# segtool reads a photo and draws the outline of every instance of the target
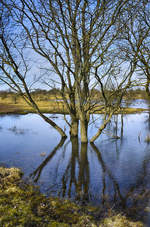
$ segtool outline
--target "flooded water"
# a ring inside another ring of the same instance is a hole
[[[135,212],[135,207],[138,208],[138,215],[144,216],[147,221],[149,217],[146,212],[150,210],[149,197],[150,199],[150,144],[147,140],[150,134],[150,117],[149,113],[139,113],[141,114],[119,115],[115,115],[110,123],[104,132],[95,143],[95,145],[81,145],[77,139],[72,140],[66,139],[65,141],[61,140],[57,132],[47,124],[36,114],[18,115],[0,115],[0,165],[5,165],[9,167],[14,166],[21,168],[24,173],[24,177],[26,177],[38,184],[41,191],[47,195],[69,198],[84,203],[89,202],[95,205],[103,204],[105,207],[109,204],[113,207],[118,207],[122,210],[127,208],[130,215]],[[102,116],[94,115],[89,128],[89,139],[96,132],[101,121]],[[56,118],[52,118],[61,126],[65,126],[62,115],[55,115]],[[47,115],[51,117],[54,115]]]
[[[148,109],[150,106],[150,101],[148,100],[138,99],[133,101],[131,100],[125,100],[122,102],[122,106],[136,108],[143,108]]]

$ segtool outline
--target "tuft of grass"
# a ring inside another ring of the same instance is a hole
[[[104,219],[99,226],[100,227],[143,227],[143,224],[140,222],[134,222],[128,219],[124,216],[120,214],[112,216],[111,216]]]
[[[144,141],[147,143],[150,143],[150,134],[148,134],[145,139]]]

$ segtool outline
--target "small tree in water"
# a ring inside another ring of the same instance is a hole
[[[59,84],[61,88],[61,94],[66,107],[71,119],[71,122],[66,121],[70,128],[70,133],[71,137],[76,137],[79,133],[79,122],[80,124],[80,132],[81,142],[88,142],[88,127],[91,113],[98,110],[97,101],[92,99],[91,90],[99,86],[103,100],[101,109],[105,113],[104,120],[97,133],[90,141],[94,142],[110,120],[113,113],[117,111],[120,106],[121,101],[125,91],[131,84],[131,77],[136,66],[136,60],[128,63],[129,68],[125,73],[122,66],[123,62],[119,60],[117,55],[114,54],[117,47],[117,38],[121,31],[124,25],[119,23],[121,16],[126,15],[125,18],[128,22],[131,16],[130,14],[131,0],[99,1],[82,1],[84,0],[67,1],[58,0],[42,1],[17,0],[13,1],[1,2],[3,8],[1,15],[2,20],[1,33],[1,50],[4,53],[0,55],[0,69],[3,73],[0,79],[13,89],[21,94],[24,98],[37,112],[44,120],[57,129],[61,136],[65,136],[64,131],[50,119],[44,115],[30,94],[29,79],[33,80],[30,74],[31,61],[30,64],[27,59],[27,50],[29,50],[33,56],[38,56],[41,61],[44,60],[43,66],[44,74],[42,78],[46,85],[50,86]],[[9,16],[9,20],[4,20]],[[37,69],[39,64],[36,64]]]

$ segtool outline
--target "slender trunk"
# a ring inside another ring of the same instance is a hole
[[[77,118],[73,118],[71,119],[70,132],[70,137],[77,137],[78,136],[78,132],[79,120]]]
[[[124,127],[124,120],[123,122],[124,118],[123,120],[124,115],[122,113],[121,116],[121,139],[123,139],[123,135]]]
[[[150,81],[148,79],[145,86],[145,87],[147,95],[150,97],[150,92],[149,87]]]
[[[88,128],[88,121],[86,120],[80,120],[80,131],[81,139],[81,143],[87,143],[88,141],[88,132],[87,134]]]
[[[98,132],[94,135],[90,141],[90,143],[93,143],[101,134],[103,130],[104,130],[108,123],[111,119],[112,116],[114,112],[113,110],[109,115],[107,119],[105,119],[103,123],[98,130]]]
[[[9,47],[8,48],[7,43],[3,36],[2,35],[1,39],[4,46],[8,55],[8,58],[11,62],[10,66],[11,66],[15,74],[19,80],[22,84],[26,93],[26,94],[23,93],[21,88],[20,87],[11,76],[10,77],[8,73],[7,72],[7,76],[14,85],[18,90],[24,99],[29,105],[33,107],[36,112],[49,124],[57,130],[62,137],[67,137],[64,131],[54,122],[43,114],[40,110],[38,106],[32,97],[26,82],[24,78],[20,73],[18,69],[18,67],[16,63],[11,54]],[[3,71],[3,68],[2,69]]]
[[[65,133],[57,124],[47,117],[42,113],[41,112],[39,109],[36,109],[39,116],[44,119],[44,121],[48,123],[49,124],[58,131],[61,136],[62,137],[66,138],[67,137]]]

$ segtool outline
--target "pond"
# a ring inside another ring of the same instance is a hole
[[[18,115],[0,115],[0,165],[5,165],[9,167],[13,166],[21,168],[24,173],[24,177],[32,181],[39,186],[41,191],[47,195],[68,198],[84,203],[90,203],[98,205],[118,207],[122,210],[127,208],[130,213],[135,212],[134,208],[139,206],[138,215],[143,216],[143,211],[145,208],[145,219],[149,219],[146,210],[150,210],[149,206],[150,186],[150,144],[146,139],[150,132],[150,113],[139,113],[141,114],[119,115],[113,116],[112,120],[104,132],[95,143],[95,145],[81,145],[77,139],[63,141],[52,127],[47,124],[36,114]],[[102,115],[93,115],[89,129],[89,138],[95,133],[101,121]],[[64,128],[65,124],[62,115],[49,115],[48,116],[53,118],[57,123]]]

